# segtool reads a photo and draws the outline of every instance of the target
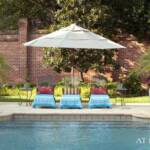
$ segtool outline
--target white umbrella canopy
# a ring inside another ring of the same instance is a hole
[[[71,24],[70,26],[66,27],[51,33],[43,36],[34,40],[33,40],[23,44],[26,46],[41,47],[45,47],[64,48],[72,48],[79,49],[77,48],[92,49],[114,49],[125,48],[125,47],[121,45],[103,37],[88,30],[76,25],[77,24]]]
[[[43,47],[65,48],[82,49],[120,49],[125,48],[125,47],[121,45],[103,37],[88,30],[76,25],[77,24],[71,24],[70,26],[63,28],[49,34],[43,36],[34,40],[24,43],[24,46]],[[74,70],[72,66],[72,82],[74,86],[73,74]]]

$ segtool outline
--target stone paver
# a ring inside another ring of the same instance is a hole
[[[3,116],[11,114],[40,114],[38,115],[47,114],[59,114],[63,115],[68,114],[74,115],[72,114],[87,115],[131,115],[144,118],[150,118],[150,105],[146,104],[137,105],[135,104],[129,105],[129,104],[125,106],[113,106],[113,108],[111,109],[90,109],[86,108],[80,109],[63,109],[57,108],[57,109],[39,108],[35,108],[37,109],[30,107],[32,106],[27,106],[24,104],[20,105],[17,103],[0,103],[0,116]]]

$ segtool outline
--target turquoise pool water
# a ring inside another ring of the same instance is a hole
[[[150,124],[139,123],[125,122],[49,122],[27,121],[10,121],[8,122],[0,122],[0,150],[150,150]]]

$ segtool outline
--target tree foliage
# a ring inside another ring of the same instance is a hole
[[[148,37],[150,34],[150,0],[123,0],[125,1],[119,0],[82,0],[0,0],[0,29],[11,28],[16,28],[19,17],[28,17],[31,21],[37,20],[41,23],[42,27],[46,27],[52,23],[57,23],[57,16],[63,19],[61,20],[67,19],[63,25],[67,25],[75,20],[80,25],[89,29],[93,29],[93,30],[98,28],[99,32],[97,33],[103,33],[109,35],[115,34],[116,30],[120,29],[133,34],[137,35],[142,38],[145,38],[146,34]],[[71,20],[67,20],[71,18]],[[86,22],[88,19],[88,23]]]
[[[106,50],[102,50],[84,49],[79,50],[71,49],[55,49],[47,48],[49,49],[45,49],[45,53],[44,58],[45,62],[48,66],[50,65],[55,71],[59,72],[63,71],[67,72],[71,72],[71,67],[73,67],[81,73],[81,77],[83,81],[84,80],[83,75],[83,73],[85,73],[90,69],[96,70],[96,71],[100,72],[104,72],[106,66],[112,67],[115,66],[116,63],[114,59],[112,59],[114,54],[114,50],[104,51]]]
[[[128,0],[124,1],[120,0],[99,0],[101,1],[93,0],[94,1],[86,0],[58,0],[59,9],[55,13],[55,23],[50,26],[50,32],[60,28],[71,24],[72,23],[76,23],[81,26],[87,28],[92,31],[110,38],[114,35],[119,31],[122,31],[134,34],[141,38],[150,34],[150,2],[147,0]],[[64,70],[69,72],[71,65],[82,73],[82,72],[86,72],[91,68],[96,70],[100,72],[104,71],[106,66],[110,66],[113,67],[117,66],[117,62],[113,59],[114,51],[106,51],[92,50],[74,51],[73,53],[75,57],[71,57],[72,51],[63,50],[61,55],[62,59],[57,59],[60,61],[55,63],[56,64],[51,63],[52,66],[58,71]]]
[[[52,21],[53,23],[53,13],[55,10],[57,6],[56,6],[57,4],[55,0],[0,0],[0,30],[9,29],[16,29],[19,18],[29,18],[30,22],[35,21],[40,22],[42,27],[47,27]],[[34,23],[33,25],[35,25]]]
[[[70,25],[72,23],[76,23],[81,26],[90,29],[90,30],[100,34],[107,32],[108,37],[110,33],[106,30],[106,26],[104,24],[106,23],[107,19],[110,19],[110,16],[105,15],[108,10],[108,6],[102,5],[100,8],[101,2],[99,1],[95,1],[94,3],[90,1],[83,1],[71,0],[73,1],[67,0],[58,1],[60,5],[60,9],[55,12],[55,24],[50,25],[50,30],[51,32],[62,27]],[[55,70],[59,72],[61,71],[65,71],[70,72],[72,66],[81,73],[81,77],[83,81],[83,73],[85,73],[90,69],[94,69],[99,72],[104,72],[106,66],[111,66],[112,68],[115,63],[115,61],[113,58],[114,54],[114,50],[107,50],[109,51],[101,50],[89,50],[85,49],[79,50],[68,49],[64,49],[60,51],[61,55],[54,55],[53,58],[56,61],[50,61],[52,60],[50,56],[51,54],[51,49],[47,50],[46,48],[45,57],[46,63],[51,65],[54,69]],[[54,50],[53,53],[55,53]]]
[[[120,0],[113,0],[108,4],[111,8],[112,13],[112,18],[114,25],[117,28],[119,28],[126,31],[126,32],[131,33],[141,38],[145,38],[147,35],[147,38],[150,34],[150,1],[148,0],[128,0],[124,1]],[[109,0],[107,0],[108,3]]]
[[[136,72],[132,72],[128,77],[126,81],[125,79],[124,86],[124,87],[128,89],[127,93],[128,91],[128,95],[129,94],[133,96],[140,96],[141,92],[142,92],[142,88],[141,81],[139,77]]]
[[[150,71],[150,48],[149,50],[145,52],[146,53],[142,55],[139,60],[137,68],[134,70],[138,75],[143,75],[145,77],[149,77]]]

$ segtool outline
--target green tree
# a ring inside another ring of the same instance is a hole
[[[148,52],[141,57],[140,63],[143,71],[145,70],[146,71],[150,71],[150,50],[149,48]]]
[[[104,51],[106,50],[91,50],[83,49],[79,50],[71,49],[51,49],[47,48],[49,49],[45,49],[44,58],[45,63],[48,67],[50,65],[55,71],[59,72],[63,71],[67,72],[71,72],[71,67],[73,67],[80,72],[81,78],[83,82],[84,80],[83,73],[85,73],[90,69],[96,70],[96,71],[100,72],[104,72],[106,66],[112,67],[115,66],[115,60],[113,59],[112,58],[114,54],[114,50]]]
[[[136,70],[137,74],[142,75],[144,75],[146,78],[146,75],[149,76],[150,70],[150,48],[147,52],[146,50],[146,53],[141,56],[139,60],[137,68],[134,70]]]
[[[110,31],[108,32],[105,25],[111,17],[110,15],[106,15],[108,10],[109,10],[107,6],[101,4],[101,1],[92,1],[65,0],[59,0],[59,4],[60,8],[55,13],[55,24],[50,25],[50,28],[49,28],[51,32],[62,27],[70,25],[72,23],[76,23],[81,26],[90,29],[90,30],[100,34],[105,34],[106,36],[110,36]],[[81,79],[84,80],[83,75],[83,73],[85,73],[90,69],[95,69],[95,70],[100,72],[104,72],[106,66],[111,66],[111,67],[115,64],[115,60],[113,58],[114,54],[114,50],[89,50],[85,49],[81,50],[76,50],[70,49],[72,50],[64,49],[60,50],[46,49],[45,52],[45,62],[51,66],[58,72],[65,71],[70,72],[72,66],[81,73]],[[53,59],[51,59],[51,57],[53,52]]]
[[[142,55],[139,59],[138,66],[134,69],[132,73],[135,72],[137,74],[138,78],[141,77],[145,79],[146,79],[146,84],[148,85],[149,95],[150,97],[150,48],[147,52],[146,50],[146,53]]]
[[[118,0],[111,0],[113,1],[106,0],[102,1],[110,8],[112,18],[111,21],[113,27],[118,28],[126,32],[134,34],[134,35],[143,39],[150,36],[150,1],[148,0],[124,0],[126,1]]]
[[[22,17],[28,18],[31,22],[36,21],[36,24],[33,24],[34,27],[39,21],[42,28],[46,27],[53,22],[53,13],[57,6],[56,0],[0,0],[0,30],[9,29],[16,29],[19,18],[24,18]]]
[[[125,1],[119,0],[79,0],[0,0],[0,29],[11,28],[16,28],[19,17],[25,17],[29,18],[32,23],[36,20],[41,23],[42,28],[47,27],[49,24],[53,23],[57,24],[57,16],[61,16],[63,20],[66,19],[64,26],[72,21],[77,20],[77,23],[89,29],[95,29],[99,28],[99,32],[104,33],[109,36],[113,33],[119,29],[136,35],[142,38],[149,37],[150,33],[150,0],[123,0]],[[70,16],[75,17],[68,21]],[[86,22],[87,18],[89,20],[87,24]],[[34,26],[38,23],[36,22],[33,26]]]

